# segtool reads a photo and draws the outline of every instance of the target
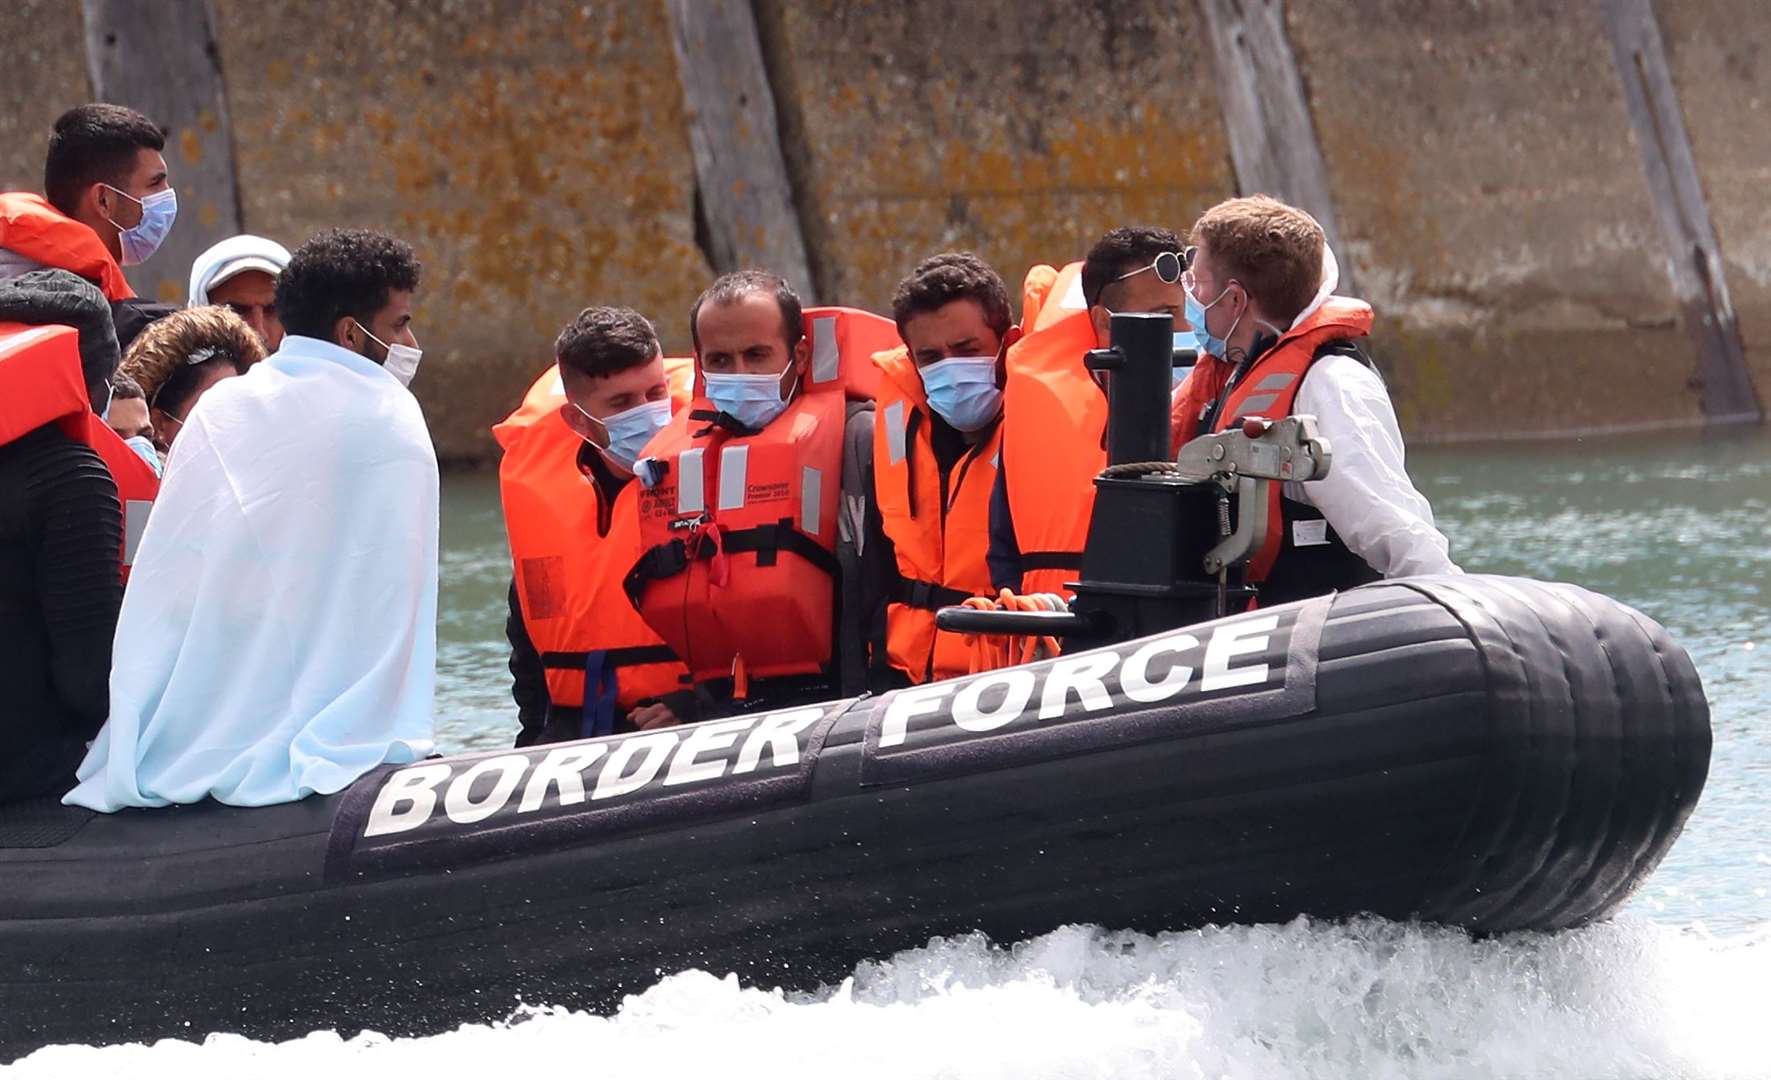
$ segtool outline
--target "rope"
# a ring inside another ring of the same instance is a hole
[[[1107,466],[1101,473],[1101,477],[1117,478],[1166,473],[1177,473],[1182,472],[1176,461],[1147,461],[1145,462],[1130,462]]]
[[[1056,656],[1060,650],[1059,641],[1048,635],[965,634],[965,639],[971,655],[971,672],[975,674],[1004,667],[1030,663]],[[975,610],[998,611],[1067,611],[1068,603],[1061,595],[1046,593],[1021,595],[1003,587],[997,597],[972,597],[964,601],[963,606]]]

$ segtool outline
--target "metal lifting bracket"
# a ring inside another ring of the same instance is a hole
[[[1264,544],[1268,531],[1269,484],[1322,479],[1331,470],[1332,450],[1329,441],[1318,433],[1314,416],[1298,415],[1275,421],[1259,417],[1245,417],[1238,427],[1216,434],[1199,436],[1181,447],[1170,475],[1194,483],[1214,483],[1237,498],[1238,515],[1235,530],[1207,553],[1204,563],[1206,574],[1218,574],[1230,566],[1245,562]]]

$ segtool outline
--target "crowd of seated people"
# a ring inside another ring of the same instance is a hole
[[[908,269],[886,315],[806,304],[779,275],[755,268],[717,276],[672,327],[693,354],[666,358],[652,317],[612,302],[565,313],[549,366],[497,433],[512,569],[508,628],[519,746],[656,728],[965,675],[980,655],[934,623],[935,610],[979,596],[1042,594],[1062,605],[1078,572],[1106,424],[1106,393],[1082,357],[1107,342],[1113,313],[1166,312],[1198,364],[1177,371],[1172,400],[1173,445],[1255,415],[1313,414],[1336,452],[1327,478],[1286,487],[1274,544],[1248,570],[1266,602],[1320,594],[1388,576],[1457,572],[1429,506],[1408,478],[1394,406],[1364,347],[1372,308],[1336,294],[1339,268],[1310,214],[1262,195],[1209,206],[1186,229],[1130,224],[1078,245],[1080,258],[1030,268],[1016,289],[974,252],[935,252]],[[222,239],[194,261],[184,306],[136,297],[123,270],[152,258],[178,219],[163,130],[130,108],[95,103],[68,110],[50,133],[43,192],[0,197],[0,675],[16,687],[0,715],[12,738],[0,762],[0,801],[52,796],[102,812],[212,800],[248,807],[337,792],[373,768],[433,753],[439,471],[424,418],[409,388],[422,358],[415,326],[422,269],[413,248],[381,231],[329,229],[294,247],[249,234]]]

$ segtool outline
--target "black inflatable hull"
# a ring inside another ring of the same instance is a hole
[[[805,710],[519,752],[461,756],[372,773],[341,795],[261,810],[203,806],[96,816],[68,810],[17,812],[0,822],[0,1000],[7,1057],[47,1043],[112,1041],[229,1031],[276,1039],[323,1027],[411,1034],[508,1014],[517,1001],[605,1008],[670,972],[696,966],[764,985],[809,986],[844,975],[857,961],[971,929],[1012,941],[1076,921],[1147,930],[1367,912],[1491,931],[1566,928],[1612,913],[1666,853],[1700,794],[1710,756],[1708,710],[1690,658],[1645,616],[1582,589],[1472,576],[1386,583],[1024,668]]]

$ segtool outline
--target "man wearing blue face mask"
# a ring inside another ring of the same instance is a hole
[[[521,407],[493,431],[504,450],[499,480],[514,567],[506,632],[512,647],[510,667],[521,727],[517,747],[675,724],[679,720],[669,701],[685,689],[684,667],[631,607],[624,593],[624,577],[639,555],[634,462],[688,394],[690,364],[663,357],[652,323],[629,308],[593,307],[582,311],[555,341],[556,367],[537,381]]]
[[[45,162],[45,197],[24,193],[0,194],[0,280],[40,268],[66,269],[95,283],[113,305],[137,302],[119,267],[137,265],[153,255],[172,228],[178,209],[163,155],[165,132],[142,114],[121,106],[96,103],[71,108],[56,121]]]
[[[900,582],[887,612],[887,651],[892,668],[914,683],[957,677],[970,672],[970,651],[962,636],[936,629],[935,611],[992,591],[986,558],[989,536],[989,504],[1000,460],[1002,352],[1016,338],[1006,286],[994,270],[973,253],[940,254],[923,260],[896,288],[892,311],[905,346],[872,358],[884,375],[877,397],[874,454],[875,497]]]
[[[884,609],[891,582],[872,500],[873,408],[865,399],[877,373],[869,357],[897,342],[891,322],[862,311],[838,308],[803,310],[797,296],[779,277],[761,270],[726,274],[700,296],[690,314],[700,394],[653,442],[639,471],[646,488],[638,502],[642,549],[626,584],[637,610],[686,664],[704,716],[791,706],[860,692],[883,668]]]
[[[1197,435],[1228,430],[1250,417],[1313,416],[1333,450],[1333,467],[1323,479],[1273,487],[1266,542],[1246,570],[1265,607],[1385,578],[1461,572],[1448,556],[1448,542],[1436,526],[1430,505],[1408,477],[1402,436],[1385,384],[1361,345],[1373,326],[1373,309],[1363,301],[1334,295],[1339,282],[1338,265],[1319,224],[1306,212],[1263,195],[1227,200],[1205,212],[1193,228],[1183,276],[1188,317],[1200,349],[1198,364],[1174,399],[1175,446]]]

